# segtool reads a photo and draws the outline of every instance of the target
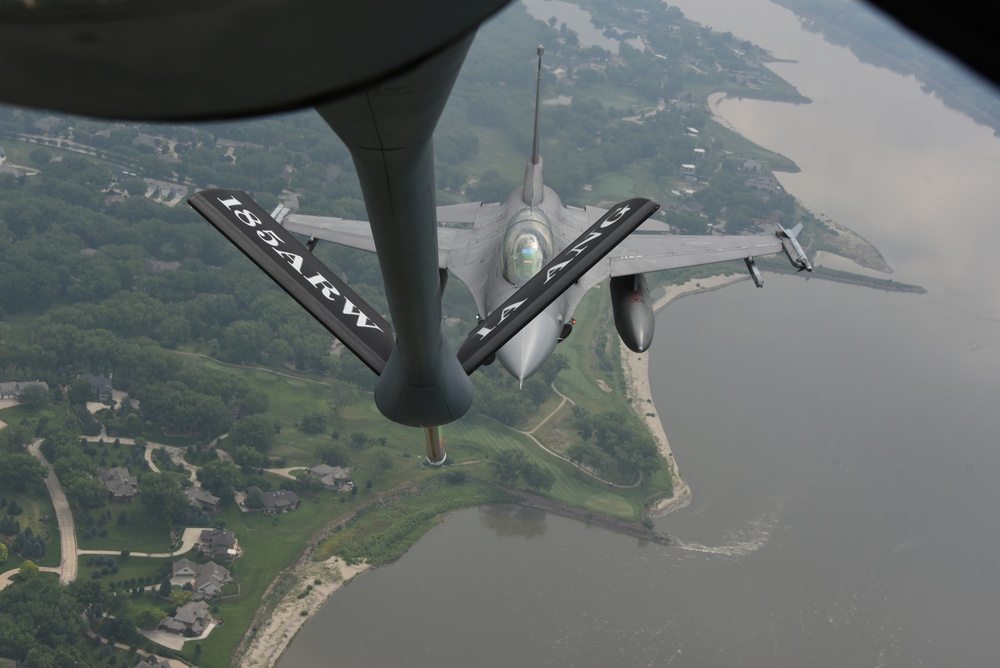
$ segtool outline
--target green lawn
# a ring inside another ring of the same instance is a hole
[[[32,559],[38,566],[57,567],[61,560],[61,548],[58,530],[51,501],[48,497],[37,494],[17,493],[7,490],[0,490],[0,495],[6,497],[9,505],[13,501],[24,510],[14,518],[20,523],[22,532],[29,526],[35,535],[42,535],[45,540],[45,556],[40,559]],[[8,561],[0,566],[0,572],[17,568],[25,561],[12,551],[8,544]],[[7,506],[0,510],[6,516]]]

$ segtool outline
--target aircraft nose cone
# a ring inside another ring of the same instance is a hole
[[[548,358],[556,346],[559,329],[554,319],[544,312],[537,316],[498,351],[497,356],[504,368],[513,376],[522,381],[536,372]]]

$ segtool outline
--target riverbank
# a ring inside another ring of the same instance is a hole
[[[259,628],[241,658],[233,663],[238,668],[271,668],[276,665],[296,635],[336,591],[361,573],[369,569],[367,564],[349,565],[336,556],[322,562],[302,560],[294,567],[288,577],[291,585],[277,604],[264,625]]]
[[[657,502],[652,508],[650,515],[660,517],[690,505],[692,497],[691,489],[681,476],[658,411],[652,397],[649,370],[649,353],[635,353],[621,344],[621,359],[630,403],[653,437],[663,458],[670,468],[673,488],[672,496]],[[653,306],[654,313],[659,312],[671,302],[683,296],[722,288],[748,278],[746,274],[730,274],[690,280],[683,284],[666,286],[664,295],[657,299]]]

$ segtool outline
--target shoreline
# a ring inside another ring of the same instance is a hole
[[[239,668],[272,668],[276,666],[297,635],[338,589],[372,567],[366,564],[350,566],[338,557],[332,557],[323,563],[300,560],[291,570],[289,576],[294,585],[280,599],[241,656],[233,665]],[[620,348],[628,395],[634,408],[654,438],[662,456],[670,464],[673,486],[673,496],[658,501],[651,511],[651,516],[660,517],[690,505],[692,495],[691,489],[681,476],[651,395],[648,354],[635,354],[623,345]],[[691,280],[683,284],[666,286],[664,294],[652,305],[655,314],[680,297],[721,288],[748,279],[747,275],[731,274]],[[308,595],[300,599],[298,595],[309,585],[313,587]],[[313,584],[316,579],[322,580],[320,585]],[[651,411],[655,416],[644,415]]]
[[[692,498],[691,488],[681,476],[660,416],[652,397],[649,370],[649,353],[636,353],[620,344],[622,366],[625,377],[628,397],[632,406],[655,440],[662,457],[670,466],[673,489],[672,496],[658,501],[649,512],[652,517],[662,517],[690,505]],[[684,284],[666,286],[664,295],[653,304],[653,313],[658,313],[673,301],[684,296],[723,288],[734,283],[746,280],[749,276],[740,274],[729,274],[689,280]]]
[[[334,593],[357,576],[371,568],[368,564],[349,565],[337,556],[323,562],[301,561],[292,568],[290,575],[294,585],[279,601],[263,626],[258,629],[249,645],[235,664],[239,668],[272,668],[276,666],[296,636],[324,605]],[[309,586],[313,588],[302,599],[297,596]],[[313,584],[317,579],[321,581],[320,585]]]

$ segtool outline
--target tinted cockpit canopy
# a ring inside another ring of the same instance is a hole
[[[515,214],[508,226],[504,239],[502,261],[502,271],[505,279],[516,286],[520,287],[537,274],[552,256],[553,247],[550,222],[543,212],[537,209],[526,208]]]

